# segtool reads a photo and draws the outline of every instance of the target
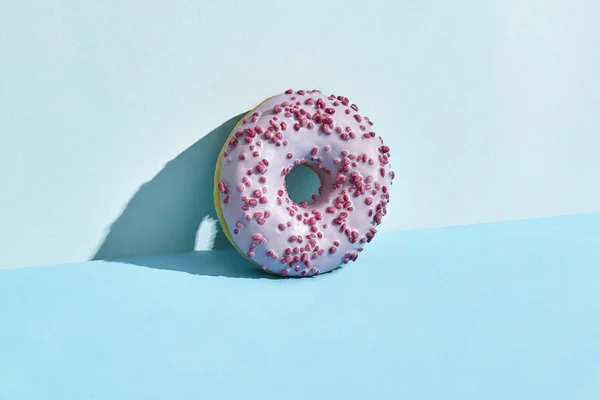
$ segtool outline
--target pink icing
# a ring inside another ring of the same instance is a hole
[[[372,240],[383,217],[389,200],[388,188],[395,177],[389,162],[390,150],[372,130],[372,123],[369,118],[359,113],[359,108],[343,96],[326,96],[317,90],[300,90],[295,92],[290,89],[283,94],[272,97],[260,105],[238,125],[228,140],[226,149],[221,160],[219,180],[216,189],[219,193],[223,216],[237,247],[264,270],[284,276],[305,277],[330,271],[357,258],[365,243]],[[287,195],[284,177],[293,167],[303,163],[309,165],[320,175],[322,186],[311,203],[294,203]]]

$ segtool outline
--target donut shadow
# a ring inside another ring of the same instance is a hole
[[[196,243],[196,235],[203,220],[207,217],[217,222],[217,216],[213,201],[213,192],[215,165],[220,151],[232,129],[246,113],[242,113],[229,119],[206,135],[166,164],[158,174],[139,188],[126,205],[121,214],[111,225],[108,232],[96,251],[91,260],[119,261],[161,269],[169,269],[193,273],[195,261],[198,273],[203,273],[202,264],[210,264],[214,273],[215,259],[200,252],[194,256],[174,257],[173,254],[194,252]],[[216,231],[208,247],[221,252],[237,253],[216,222]],[[246,275],[246,262],[240,255],[236,263],[226,255],[223,259],[232,265],[222,264],[224,274],[238,277]],[[168,254],[172,256],[158,257],[147,257]],[[236,264],[238,272],[234,271]]]
[[[142,256],[118,259],[106,260],[104,261],[118,262],[161,270],[166,270],[204,276],[255,279],[266,279],[277,280],[286,278],[265,273],[256,266],[248,261],[232,248],[229,250],[211,250],[172,254],[166,254],[150,256]]]
[[[165,269],[202,275],[255,278],[263,278],[267,275],[238,254],[219,225],[213,199],[214,176],[217,158],[231,131],[247,111],[231,118],[207,134],[166,164],[158,174],[139,188],[126,205],[120,215],[111,225],[107,234],[90,260],[118,261],[158,269]],[[309,196],[314,190],[314,179],[307,179],[312,172],[305,168],[298,168],[303,171],[290,177],[299,195]],[[195,251],[200,227],[206,219],[211,219],[216,229],[213,236],[206,239],[208,251]]]

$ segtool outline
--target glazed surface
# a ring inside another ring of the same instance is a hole
[[[389,149],[373,130],[373,122],[359,113],[359,108],[343,96],[325,95],[319,91],[289,90],[284,93],[267,99],[248,114],[232,131],[219,158],[215,180],[215,200],[221,222],[226,224],[228,237],[240,251],[266,271],[287,276],[309,276],[330,271],[345,263],[356,260],[364,245],[372,240],[383,217],[389,200],[389,188],[394,177],[389,161]],[[285,175],[300,164],[311,167],[319,176],[322,186],[311,202],[294,203],[288,196],[285,184]]]

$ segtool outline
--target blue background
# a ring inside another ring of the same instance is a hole
[[[9,400],[152,399],[462,399],[551,399],[592,400],[600,397],[600,213],[576,216],[384,234],[367,247],[357,263],[317,278],[300,280],[269,278],[229,250],[136,258],[114,262],[96,261],[79,264],[0,270],[0,398]]]
[[[210,224],[195,235],[205,217],[213,217],[212,205],[202,193],[209,187],[219,143],[228,132],[218,128],[265,98],[289,88],[316,88],[350,97],[369,116],[392,150],[397,181],[383,230],[392,231],[600,211],[600,186],[597,182],[600,155],[600,3],[596,0],[304,0],[300,3],[278,0],[103,0],[0,0],[0,268],[81,261],[98,256],[125,256],[211,248]]]
[[[600,214],[463,226],[476,223],[600,211],[600,28],[600,2],[593,0],[422,0],[305,0],[301,3],[270,0],[14,1],[0,0],[0,268],[39,265],[51,266],[0,270],[0,400],[224,399],[555,399],[592,400],[600,397]],[[314,280],[277,279],[262,274],[239,257],[215,228],[211,191],[217,153],[237,118],[266,97],[289,88],[315,88],[346,95],[359,104],[392,149],[396,176],[390,209],[380,234],[353,265]],[[455,224],[461,227],[407,231]]]

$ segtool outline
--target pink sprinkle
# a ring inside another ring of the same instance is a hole
[[[261,191],[257,189],[258,190],[256,190],[253,192],[254,196],[258,198],[262,197],[262,193]]]
[[[282,130],[286,130],[287,128],[287,124],[285,122],[281,122],[281,124],[280,125]]]
[[[228,195],[223,199],[223,203],[225,204],[229,204],[230,202],[230,196]]]
[[[241,184],[237,186],[236,189],[238,192],[242,192],[244,190],[244,186]]]
[[[282,231],[286,229],[286,225],[282,223],[281,222],[278,226],[278,229]]]
[[[293,94],[293,90],[291,89],[289,89],[285,91],[285,94]]]
[[[309,121],[307,126],[308,126],[309,129],[313,129],[314,127],[314,123],[310,121]]]
[[[329,249],[329,253],[332,254],[333,254],[337,251],[336,247],[332,246]]]
[[[273,110],[275,113],[279,113],[283,110],[282,109],[280,105],[275,105],[273,109]]]
[[[311,154],[314,155],[316,155],[318,151],[318,148],[317,147],[313,147],[312,151],[311,149]]]

